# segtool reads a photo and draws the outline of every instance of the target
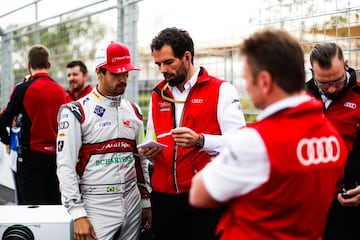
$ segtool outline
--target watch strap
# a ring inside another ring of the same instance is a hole
[[[205,141],[204,136],[203,134],[199,134],[199,137],[197,141],[196,140],[196,145],[194,145],[198,148],[203,148],[204,146],[204,139]]]

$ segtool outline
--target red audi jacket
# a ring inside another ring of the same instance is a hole
[[[173,137],[170,136],[158,139],[158,142],[168,145],[155,160],[154,170],[152,176],[152,186],[154,191],[170,194],[190,192],[191,180],[195,173],[203,168],[210,160],[210,155],[206,152],[194,147],[190,148],[185,148],[174,144]],[[180,126],[192,128],[195,132],[202,133],[220,135],[221,131],[217,118],[217,113],[218,99],[220,86],[224,81],[208,75],[205,69],[201,68],[196,84],[191,89],[185,104]],[[156,135],[167,132],[176,127],[175,120],[175,104],[162,99],[161,92],[167,82],[162,80],[155,88],[152,93],[152,116]],[[163,94],[168,97],[173,97],[169,89],[166,89]]]
[[[217,233],[221,235],[220,239],[237,239],[250,240],[255,239],[268,240],[272,239],[293,240],[321,239],[325,227],[328,210],[336,188],[336,183],[343,173],[343,169],[347,154],[346,147],[339,134],[322,113],[322,106],[320,101],[313,99],[297,106],[280,111],[264,119],[249,126],[257,130],[264,142],[270,164],[269,180],[256,189],[230,202],[218,225]],[[292,136],[287,139],[286,134],[290,134]]]
[[[330,104],[327,109],[323,109],[326,116],[339,132],[345,143],[348,151],[348,158],[345,167],[344,182],[343,180],[344,186],[339,187],[345,187],[346,189],[355,187],[358,184],[360,184],[360,161],[359,163],[360,155],[360,82],[357,82],[355,70],[351,68],[347,68],[347,72],[351,75],[343,91],[338,98],[333,100]],[[306,88],[309,94],[318,99],[322,99],[320,93],[314,82],[313,78],[306,83]]]
[[[85,96],[91,92],[93,88],[91,85],[87,85],[89,86],[86,86],[84,90],[81,92],[79,96],[75,97],[74,93],[70,89],[66,90],[67,97],[66,102],[70,102],[75,101]]]

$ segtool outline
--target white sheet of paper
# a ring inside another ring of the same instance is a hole
[[[138,143],[137,148],[145,148],[150,147],[148,148],[152,147],[165,148],[169,147],[167,145],[159,143],[153,140],[149,140],[141,144],[139,144]]]

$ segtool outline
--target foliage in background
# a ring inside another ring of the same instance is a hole
[[[250,99],[246,98],[241,98],[240,101],[244,114],[245,119],[246,123],[250,123],[255,121],[259,111],[260,110],[256,110],[252,103]]]
[[[22,80],[24,75],[28,74],[27,65],[27,53],[31,46],[38,43],[46,46],[51,51],[51,61],[50,76],[57,77],[64,76],[66,65],[70,60],[79,59],[84,60],[89,59],[93,60],[95,50],[89,52],[89,49],[95,49],[95,45],[104,38],[106,29],[104,25],[94,21],[90,16],[76,21],[72,21],[51,27],[48,28],[34,25],[23,28],[15,32],[14,35],[19,37],[15,38],[14,56],[16,64],[14,71],[16,81]],[[34,29],[43,29],[38,32],[34,32]],[[30,34],[26,34],[29,32],[33,32]]]

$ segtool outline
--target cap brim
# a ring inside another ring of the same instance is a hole
[[[110,72],[117,74],[119,74],[127,72],[134,70],[140,70],[140,68],[136,67],[136,66],[130,63],[131,64],[121,65],[112,66],[106,65],[102,66],[102,68],[104,68]]]

